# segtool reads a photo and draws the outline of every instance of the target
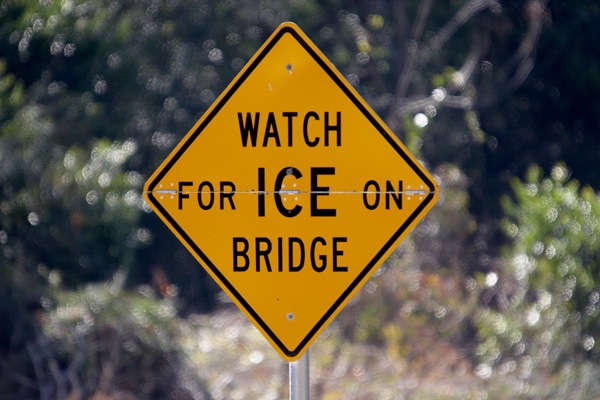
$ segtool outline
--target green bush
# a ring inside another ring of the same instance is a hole
[[[478,370],[481,376],[489,377],[505,375],[516,377],[521,383],[513,387],[535,396],[535,390],[546,391],[550,382],[564,387],[569,380],[568,369],[574,365],[573,374],[585,363],[590,363],[587,369],[596,370],[588,381],[578,382],[583,394],[597,379],[599,356],[600,324],[599,317],[600,307],[600,198],[590,187],[581,187],[577,181],[570,178],[568,169],[563,165],[555,165],[549,177],[543,177],[540,167],[531,167],[524,182],[515,178],[512,182],[514,198],[505,197],[502,203],[507,216],[502,222],[502,228],[513,242],[504,247],[505,265],[500,279],[505,289],[506,301],[495,308],[483,308],[477,317],[480,340],[477,353],[481,360]],[[542,379],[554,377],[553,381]]]
[[[37,338],[27,344],[27,353],[29,358],[28,373],[24,371],[7,371],[7,382],[27,381],[29,388],[6,387],[7,393],[24,398],[56,399],[73,398],[166,399],[209,399],[210,395],[182,352],[180,342],[180,326],[185,323],[176,317],[174,297],[158,298],[151,288],[143,286],[136,292],[122,290],[124,274],[118,272],[112,281],[101,284],[88,285],[76,291],[66,291],[55,287],[51,296],[45,296],[41,302],[45,312],[39,311]],[[50,286],[57,281],[55,272],[48,275]]]

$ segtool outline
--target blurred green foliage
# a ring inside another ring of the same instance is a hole
[[[44,307],[49,312],[41,318],[40,329],[34,342],[28,344],[27,350],[32,361],[34,372],[29,388],[5,388],[9,392],[20,392],[21,398],[34,397],[35,388],[40,388],[40,398],[146,398],[181,399],[209,398],[204,384],[199,378],[187,372],[186,358],[179,344],[176,308],[172,298],[157,300],[151,288],[143,287],[136,293],[122,291],[123,275],[118,273],[113,279],[103,284],[88,285],[77,291],[57,291],[53,298],[46,297]],[[18,377],[24,371],[13,371],[12,375]],[[50,286],[57,288],[57,283],[51,278]]]
[[[365,398],[447,398],[437,381],[453,382],[452,395],[463,398],[589,398],[600,391],[598,249],[598,174],[594,167],[600,150],[597,94],[600,89],[599,4],[594,0],[573,3],[541,0],[502,3],[493,0],[441,1],[250,0],[228,1],[1,0],[0,17],[0,392],[12,398],[63,398],[77,388],[82,396],[119,394],[144,398],[206,398],[251,393],[282,397],[282,388],[255,385],[245,393],[231,376],[234,370],[248,379],[253,365],[264,381],[285,382],[272,377],[275,363],[262,362],[263,352],[251,352],[238,371],[227,363],[254,344],[246,326],[221,314],[199,324],[190,314],[213,311],[220,303],[216,286],[142,201],[142,182],[208,107],[279,23],[290,19],[299,25],[416,155],[435,173],[442,189],[440,202],[334,323],[331,335],[325,335],[326,353],[315,390],[322,398],[358,397],[360,381]],[[376,365],[381,375],[391,365],[383,390],[362,371]],[[238,348],[227,347],[222,331],[231,323]],[[195,341],[200,332],[210,332],[211,340]],[[365,348],[349,349],[344,343],[364,343]],[[356,368],[350,368],[349,353],[358,358]],[[223,373],[208,365],[222,362]]]
[[[536,166],[530,168],[525,181],[513,178],[514,197],[505,197],[502,202],[507,215],[502,222],[503,229],[512,240],[504,249],[506,265],[500,278],[510,287],[505,301],[497,308],[482,308],[478,314],[478,331],[481,342],[476,351],[482,362],[480,366],[488,377],[513,373],[522,381],[518,387],[522,389],[530,384],[546,386],[548,383],[534,382],[541,370],[549,375],[558,374],[568,365],[578,368],[588,362],[597,365],[599,353],[596,343],[600,338],[599,322],[600,304],[600,244],[598,240],[600,233],[600,197],[588,186],[581,187],[577,181],[570,178],[570,171],[561,163],[553,168],[549,177],[544,177],[541,169]],[[594,380],[583,383],[597,390]]]

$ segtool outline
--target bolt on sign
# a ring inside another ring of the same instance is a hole
[[[145,199],[156,213],[283,357],[289,361],[297,360],[330,322],[437,200],[438,188],[433,178],[409,152],[325,56],[294,23],[283,23],[270,37],[146,182]]]

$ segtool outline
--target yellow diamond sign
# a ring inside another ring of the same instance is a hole
[[[437,184],[336,69],[295,24],[285,23],[278,28],[148,180],[145,189],[145,199],[156,213],[287,361],[298,358],[437,200]]]

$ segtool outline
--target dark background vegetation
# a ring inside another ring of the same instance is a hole
[[[7,399],[112,399],[285,398],[285,371],[272,349],[252,350],[254,336],[194,260],[142,201],[143,182],[280,23],[291,19],[299,25],[438,180],[442,191],[440,202],[317,342],[318,349],[312,391],[315,398],[592,398],[600,394],[600,278],[600,178],[597,165],[600,154],[600,5],[594,0],[572,2],[553,0],[287,1],[219,1],[3,0],[0,4],[0,393]],[[223,340],[223,331],[231,333],[229,342]]]

